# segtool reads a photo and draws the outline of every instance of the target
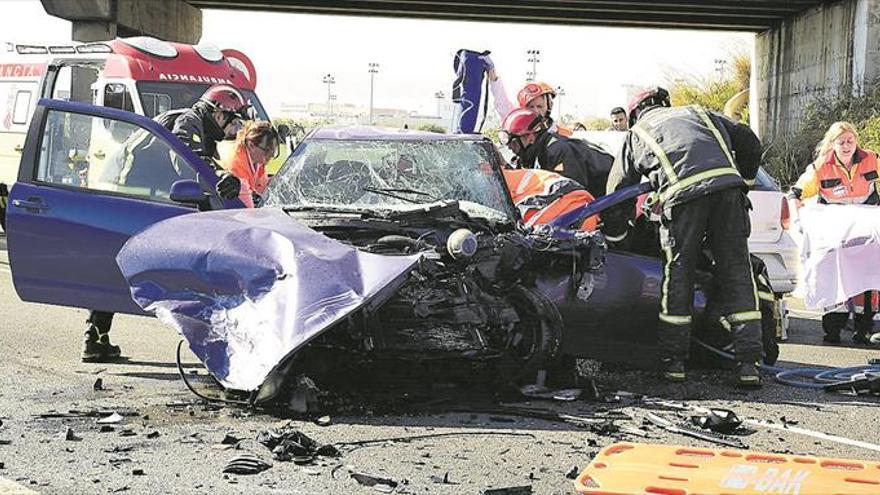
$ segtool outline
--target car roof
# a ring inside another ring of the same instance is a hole
[[[376,140],[401,141],[405,140],[420,141],[481,141],[489,139],[480,134],[446,134],[424,131],[394,128],[387,128],[375,126],[355,125],[345,126],[339,125],[323,126],[316,129],[308,136],[307,140]]]

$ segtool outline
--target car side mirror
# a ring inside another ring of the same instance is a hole
[[[170,199],[176,202],[186,204],[199,205],[205,200],[206,196],[198,182],[194,180],[178,180],[172,184],[170,192]]]
[[[290,135],[291,131],[290,127],[285,124],[279,124],[276,129],[278,134],[282,141],[287,139]]]

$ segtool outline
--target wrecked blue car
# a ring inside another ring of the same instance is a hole
[[[517,213],[506,192],[492,143],[481,136],[448,136],[410,132],[325,130],[302,143],[273,181],[266,207],[252,211],[238,208],[237,200],[222,204],[213,194],[215,175],[163,127],[143,117],[116,110],[53,100],[40,100],[30,131],[9,212],[9,251],[16,290],[23,300],[117,312],[155,315],[177,328],[216,379],[227,388],[265,394],[261,386],[303,347],[327,345],[361,352],[422,358],[497,361],[515,379],[532,375],[559,354],[564,330],[552,297],[571,299],[601,264],[605,249],[599,234],[586,234],[560,240],[519,230]]]
[[[302,141],[272,181],[264,208],[246,210],[238,200],[222,202],[213,194],[216,178],[212,170],[158,123],[129,112],[55,100],[40,100],[26,140],[18,180],[10,194],[8,249],[15,287],[22,300],[114,312],[155,315],[178,330],[215,378],[226,389],[246,392],[254,402],[274,398],[299,355],[324,349],[364,359],[375,357],[457,363],[489,363],[509,382],[529,381],[564,355],[651,363],[654,351],[661,270],[657,257],[607,250],[601,234],[524,230],[504,184],[499,156],[490,140],[481,136],[355,128],[321,128]],[[709,275],[696,296],[695,305],[702,309],[712,281]]]

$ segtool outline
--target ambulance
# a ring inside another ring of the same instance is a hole
[[[257,76],[253,63],[244,53],[233,49],[219,49],[210,45],[190,45],[163,41],[149,37],[131,37],[96,43],[77,43],[58,45],[30,45],[6,43],[0,56],[0,184],[5,184],[7,190],[15,182],[27,130],[37,102],[41,98],[54,98],[112,107],[152,117],[168,110],[190,107],[210,85],[225,83],[239,88],[252,107],[252,118],[270,120],[255,91]],[[90,166],[99,166],[104,157],[100,147],[93,146],[91,155],[75,159],[88,160]],[[274,174],[286,156],[288,150],[284,149],[268,168]],[[92,135],[92,143],[113,139],[112,129],[106,128],[103,135]]]

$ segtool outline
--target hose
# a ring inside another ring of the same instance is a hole
[[[774,374],[776,381],[785,385],[801,388],[822,389],[828,384],[851,380],[854,375],[868,372],[880,373],[880,365],[865,365],[850,367],[826,368],[811,367],[791,368],[782,368],[768,365],[760,364],[761,371]],[[735,361],[735,356],[714,347],[694,337],[695,342],[705,349],[728,360]]]
[[[186,341],[182,338],[178,344],[176,354],[176,362],[179,374],[186,387],[195,395],[201,399],[209,403],[220,403],[250,406],[249,402],[228,399],[215,397],[209,397],[197,391],[189,382],[183,369],[181,357],[181,350],[183,345]]]

